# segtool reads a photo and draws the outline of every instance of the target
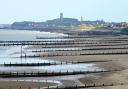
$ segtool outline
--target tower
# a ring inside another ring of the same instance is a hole
[[[83,17],[81,15],[81,24],[83,21]]]
[[[60,13],[60,20],[62,23],[63,19],[63,13]]]

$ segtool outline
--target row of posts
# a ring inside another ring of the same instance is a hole
[[[120,85],[124,85],[124,83],[114,84],[115,83],[107,84],[103,84],[105,83],[101,84],[91,84],[87,85],[89,84],[82,85],[78,86],[80,85],[70,86],[63,86],[63,87],[56,85],[58,86],[53,86],[41,87],[41,86],[34,88],[36,89],[71,89],[84,88],[89,88],[93,87],[91,88],[96,87],[104,87],[113,86]],[[28,86],[30,87],[26,88],[28,87],[25,88],[25,87],[22,88],[21,86],[18,88],[17,89],[25,89],[23,88],[28,89],[33,89],[33,87]],[[15,89],[11,87],[10,87],[9,89]],[[0,88],[0,89],[4,89],[5,88]]]
[[[108,62],[113,60],[101,60],[97,61],[93,60],[95,61],[91,60],[93,61],[69,61],[61,62],[63,61],[59,62],[55,61],[56,62],[49,62],[51,61],[47,62],[39,63],[40,62],[36,63],[13,63],[9,62],[11,63],[5,63],[4,61],[4,66],[44,66],[57,65],[63,65],[68,64],[66,65],[71,64],[69,65],[73,64],[77,64],[86,63],[99,62]]]
[[[56,54],[52,54],[40,55],[41,54],[37,55],[26,55],[25,53],[25,57],[24,55],[23,57],[21,53],[21,58],[25,58],[29,57],[27,58],[36,57],[47,57],[60,56],[73,56],[86,55],[105,55],[118,54],[128,54],[128,51],[122,52],[124,51],[118,52],[119,51],[115,52],[106,52],[96,53],[98,52],[90,53],[66,53],[58,54],[60,53]]]

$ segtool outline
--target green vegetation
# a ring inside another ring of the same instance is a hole
[[[128,28],[123,28],[121,31],[122,34],[127,34],[128,36]]]
[[[81,30],[92,30],[104,27],[100,25],[80,25],[79,28]]]

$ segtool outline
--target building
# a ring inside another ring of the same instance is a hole
[[[60,13],[60,22],[63,22],[63,13]]]
[[[16,29],[33,29],[44,28],[48,28],[55,27],[53,28],[64,27],[74,27],[78,26],[82,24],[91,26],[95,25],[93,26],[97,25],[95,26],[105,24],[105,22],[101,20],[100,22],[100,20],[92,21],[84,21],[82,16],[81,18],[81,21],[77,20],[79,19],[71,18],[65,18],[63,15],[63,13],[60,13],[60,17],[55,19],[44,21],[46,22],[33,22],[29,21],[19,22],[14,22],[11,26],[11,28]]]

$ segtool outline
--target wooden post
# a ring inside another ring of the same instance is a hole
[[[59,73],[61,76],[61,69]]]
[[[40,89],[40,86],[37,88]]]
[[[67,73],[68,75],[68,71],[67,69]]]
[[[85,83],[85,87],[86,89],[86,85]]]
[[[76,87],[77,88],[78,88],[77,84]]]
[[[21,45],[21,59],[22,57],[22,43]]]
[[[20,88],[18,89],[21,89],[21,85]]]
[[[49,86],[46,88],[49,89]]]
[[[73,60],[72,63],[73,65]]]
[[[66,65],[68,63],[66,60]]]
[[[55,66],[57,64],[55,60]]]
[[[18,71],[16,74],[17,78],[18,76]]]
[[[113,84],[113,82],[111,86],[115,85]]]
[[[56,88],[57,89],[58,89],[58,84]]]

